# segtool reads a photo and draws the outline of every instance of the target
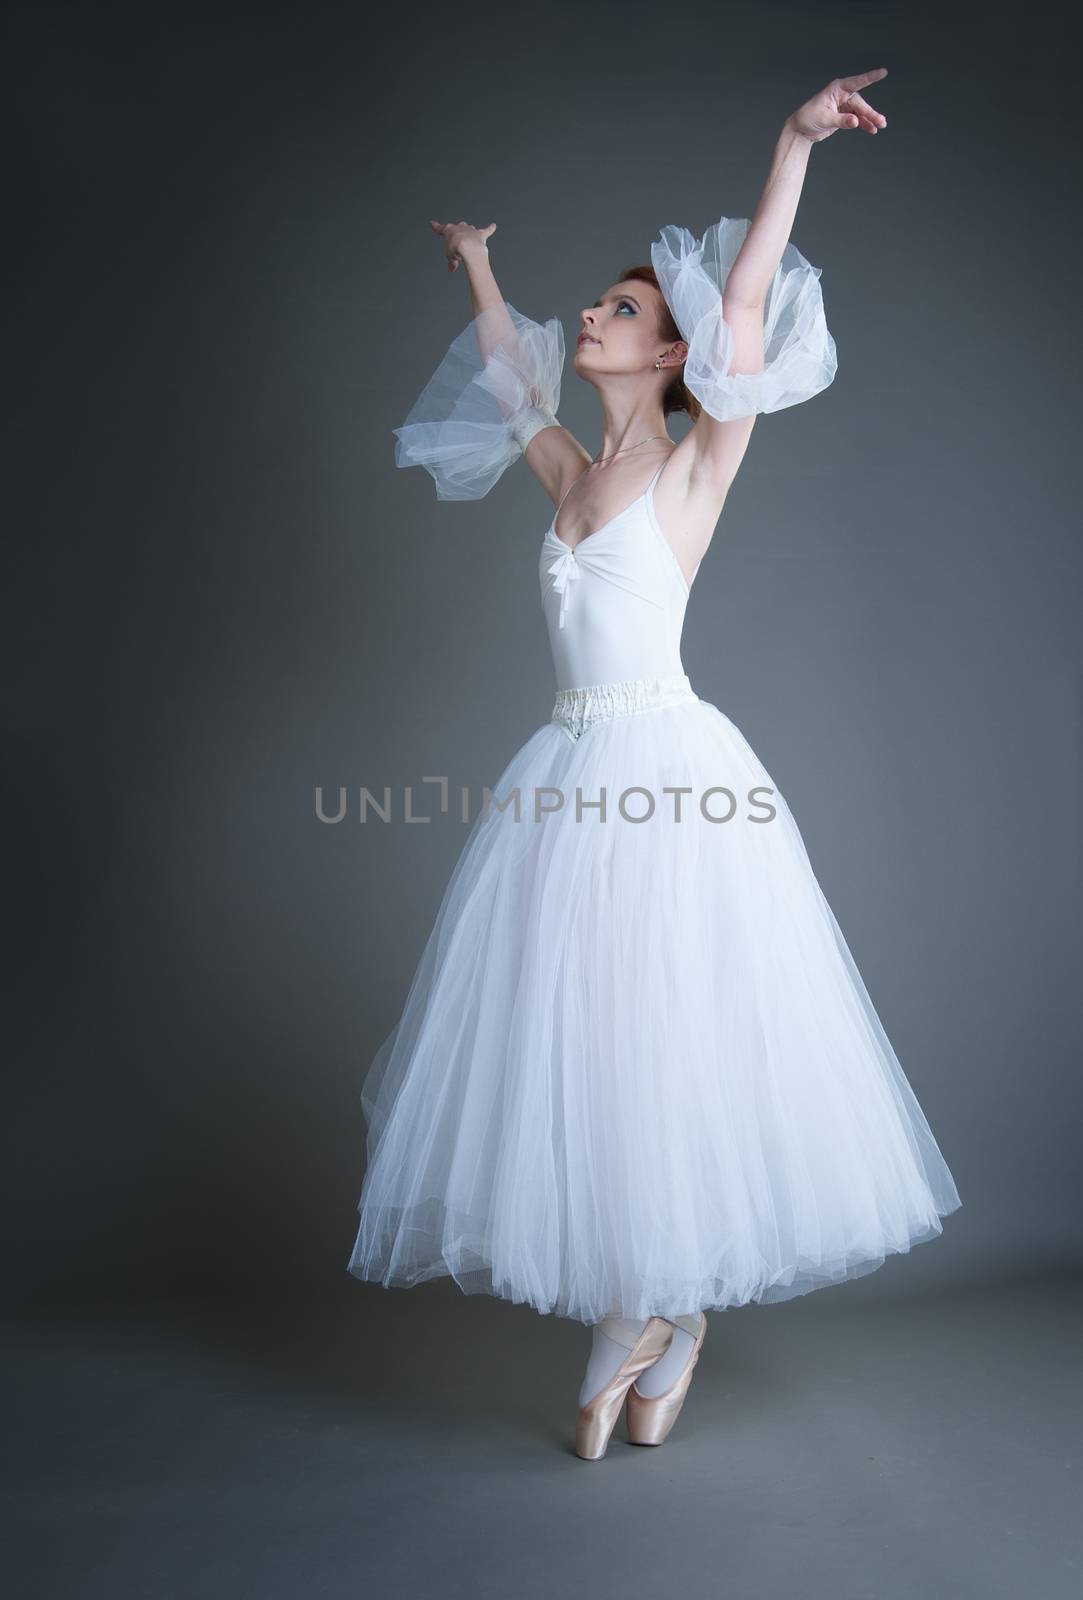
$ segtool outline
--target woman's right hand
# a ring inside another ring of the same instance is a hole
[[[472,251],[479,250],[487,253],[487,240],[497,226],[494,222],[483,228],[476,228],[464,221],[453,223],[441,223],[431,219],[431,228],[445,239],[449,272],[454,272],[462,261],[466,259]]]

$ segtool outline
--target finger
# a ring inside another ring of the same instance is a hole
[[[861,127],[864,131],[874,134],[879,131],[877,124],[873,121],[871,117],[859,111],[854,111],[849,113],[857,117],[857,125]]]
[[[846,97],[845,104],[847,109],[854,111],[878,125],[886,126],[887,119],[867,102],[863,96],[857,93],[852,93]]]
[[[847,93],[863,88],[887,75],[887,68],[879,68],[872,71],[841,78],[837,80],[838,86]]]

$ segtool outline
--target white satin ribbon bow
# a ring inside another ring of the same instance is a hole
[[[559,627],[564,629],[567,606],[570,596],[570,584],[581,577],[581,572],[573,550],[567,548],[547,570],[554,580],[553,587],[560,596]]]

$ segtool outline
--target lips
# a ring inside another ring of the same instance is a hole
[[[577,339],[577,344],[581,346],[590,343],[596,343],[600,342],[590,336],[583,334]]]

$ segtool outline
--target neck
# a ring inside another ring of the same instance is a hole
[[[604,458],[648,440],[636,454],[647,455],[666,450],[668,435],[666,420],[657,396],[646,397],[641,393],[635,397],[618,393],[602,393],[603,423],[602,443],[597,456]]]

